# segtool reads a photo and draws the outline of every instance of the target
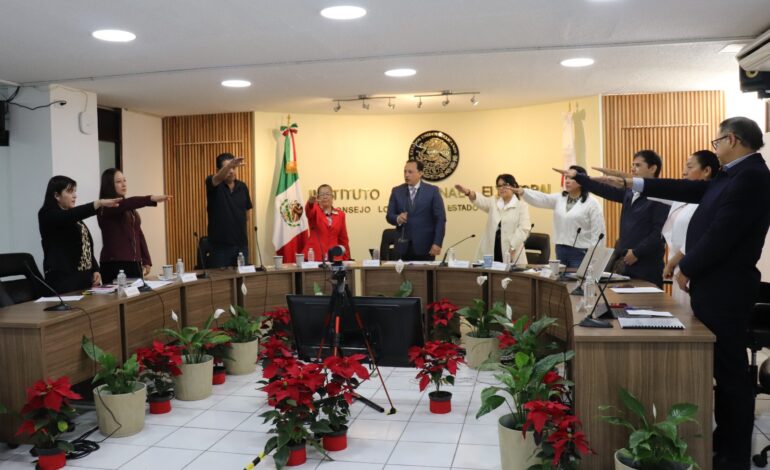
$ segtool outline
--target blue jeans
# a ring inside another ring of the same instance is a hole
[[[248,245],[242,246],[230,245],[226,245],[211,243],[211,248],[210,255],[206,263],[206,268],[215,268],[236,266],[238,253],[242,252],[246,261],[246,264],[249,264]]]
[[[568,268],[578,268],[580,265],[588,249],[581,249],[566,245],[557,244],[555,247],[557,257],[563,265],[564,264]]]

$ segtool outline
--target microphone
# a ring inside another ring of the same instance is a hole
[[[141,261],[136,261],[137,264],[139,269],[140,278],[142,281],[142,286],[137,289],[141,292],[147,292],[152,291],[152,288],[146,284],[144,277],[143,268]]]
[[[578,237],[581,232],[582,228],[580,227],[578,227],[576,233],[575,238],[572,245],[573,249],[575,247]]]
[[[588,262],[586,265],[586,267],[590,266],[591,261],[599,244],[606,234],[602,233],[598,237],[597,241],[592,249]],[[585,280],[585,274],[581,280],[580,279],[580,283],[569,295],[583,295],[584,293],[582,287]]]
[[[452,245],[447,249],[439,266],[447,266],[446,260],[449,251],[458,245],[467,240],[475,237],[475,234],[471,234]]]
[[[517,257],[512,264],[511,269],[510,267],[509,272],[517,272],[524,271],[526,268],[517,267],[517,264],[522,254],[527,250],[524,246],[522,250],[517,256]],[[530,231],[534,228],[535,224],[533,222],[531,225]]]
[[[263,264],[262,260],[261,251],[259,245],[257,231],[258,229],[256,225],[254,226],[255,238],[255,243],[257,251],[257,253],[259,261],[259,266],[255,267],[256,272],[257,271],[266,271],[266,269]]]
[[[200,239],[197,232],[193,230],[193,234],[197,242],[197,249],[198,255],[201,261],[201,265],[204,272],[198,277],[204,279],[210,278],[206,271],[206,262],[205,257],[200,245]]]
[[[69,305],[64,302],[62,298],[55,289],[54,289],[47,283],[42,279],[36,275],[35,275],[33,271],[25,261],[24,264],[29,274],[57,296],[59,299],[60,303],[56,305],[48,307],[43,309],[45,311],[69,311],[72,309]]]

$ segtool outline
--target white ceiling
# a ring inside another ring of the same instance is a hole
[[[444,91],[481,90],[479,109],[504,108],[598,94],[732,88],[737,85],[737,65],[733,55],[718,53],[724,45],[753,38],[770,28],[770,1],[766,0],[429,0],[165,0],[66,0],[0,0],[0,79],[31,85],[49,82],[64,83],[98,93],[100,104],[166,115],[255,110],[332,113],[332,99],[368,94],[398,95],[396,112],[426,112],[441,110],[440,99],[425,100],[420,111],[412,94]],[[365,7],[369,14],[360,20],[337,22],[322,18],[318,13],[325,6],[348,3]],[[90,37],[93,29],[122,28],[136,33],[138,39],[128,44],[103,43]],[[563,58],[588,55],[596,60],[594,67],[568,70],[558,64]],[[419,72],[415,77],[397,79],[384,76],[385,69],[410,66]],[[242,78],[254,83],[248,89],[225,89],[219,85],[221,79]],[[471,110],[469,97],[453,97],[446,112]],[[370,113],[388,113],[387,102],[372,103]],[[358,104],[343,104],[342,113],[365,113]]]

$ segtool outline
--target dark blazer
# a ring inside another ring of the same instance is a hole
[[[393,188],[389,199],[386,220],[392,225],[397,226],[400,233],[403,228],[405,238],[409,239],[414,254],[427,256],[432,245],[442,246],[446,225],[446,215],[443,201],[439,189],[435,186],[422,181],[415,197],[414,206],[410,201],[408,185],[402,184]],[[403,212],[408,212],[408,222],[402,227],[397,225],[397,216]]]
[[[710,316],[729,313],[737,322],[738,316],[747,321],[758,292],[761,277],[756,265],[760,257],[770,222],[770,171],[761,155],[755,153],[731,168],[721,171],[710,181],[662,180],[645,180],[644,195],[700,204],[689,222],[687,234],[687,251],[679,266],[682,273],[689,277],[693,310],[699,318],[706,319]]]
[[[64,210],[57,206],[39,211],[38,216],[41,239],[44,255],[43,269],[47,278],[50,272],[70,273],[76,273],[82,250],[81,231],[77,222],[97,214],[92,201],[69,210]],[[93,253],[93,241],[89,230],[88,235],[92,249],[92,270],[98,272],[99,268]]]
[[[662,273],[664,265],[665,242],[661,234],[662,227],[665,223],[670,207],[661,203],[648,200],[644,193],[633,202],[633,191],[620,189],[591,180],[587,175],[577,174],[575,180],[583,187],[605,199],[622,203],[620,226],[620,237],[615,248],[622,257],[628,249],[633,250],[634,254],[638,259],[636,263],[625,268],[624,274],[633,278],[646,280],[662,287]]]
[[[111,261],[135,262],[140,261],[143,266],[151,266],[152,264],[145,238],[141,229],[141,219],[136,209],[148,206],[158,206],[151,200],[151,196],[143,196],[141,197],[132,197],[121,200],[119,206],[111,208],[103,207],[98,210],[97,219],[102,232],[103,245],[100,257],[100,262]]]

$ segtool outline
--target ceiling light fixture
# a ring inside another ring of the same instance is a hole
[[[370,108],[370,104],[368,103],[364,100],[362,100],[362,108],[368,111]]]
[[[443,107],[447,107],[450,103],[450,96],[457,95],[472,95],[470,101],[473,106],[475,106],[480,102],[476,96],[482,93],[475,91],[453,92],[449,90],[443,90],[439,93],[426,94],[418,95],[413,96],[419,99],[417,106],[419,110],[422,106],[422,98],[440,97],[444,98],[441,103]]]
[[[251,86],[251,82],[246,80],[236,79],[232,79],[228,80],[221,81],[221,86],[232,88],[243,88]]]
[[[341,104],[338,100],[337,103],[333,108],[333,109],[335,113],[340,111],[341,107]]]
[[[419,97],[419,101],[417,105],[418,110],[419,109],[421,108],[423,104],[422,101],[422,97]]]
[[[450,101],[448,96],[446,96],[446,97],[442,102],[442,106],[445,107],[449,105]]]
[[[417,73],[415,69],[407,68],[398,68],[396,69],[387,70],[385,73],[386,76],[400,78],[413,76]]]
[[[585,67],[594,64],[594,60],[590,58],[574,58],[566,59],[561,61],[561,65],[565,67]]]
[[[475,95],[473,95],[470,101],[473,106],[477,106],[479,104],[479,100],[477,99]]]
[[[392,110],[394,110],[396,105],[393,102],[392,104],[391,98],[388,98],[388,107]]]
[[[740,43],[736,43],[734,44],[729,44],[722,48],[719,52],[722,53],[737,54],[747,44]]]
[[[375,100],[388,100],[387,106],[392,110],[394,110],[396,106],[395,102],[396,98],[395,96],[371,96],[363,94],[355,98],[335,98],[331,100],[334,104],[336,101],[336,106],[333,107],[334,112],[338,112],[341,107],[341,102],[350,102],[361,101],[361,107],[365,110],[369,110],[371,105],[370,101]]]
[[[132,41],[136,39],[136,35],[130,32],[121,30],[106,29],[104,30],[99,30],[92,32],[92,36],[97,39],[110,42],[128,42]]]
[[[341,5],[339,6],[335,6],[322,9],[320,13],[322,16],[328,19],[339,20],[349,20],[361,18],[366,15],[366,10],[362,7],[346,5]]]

